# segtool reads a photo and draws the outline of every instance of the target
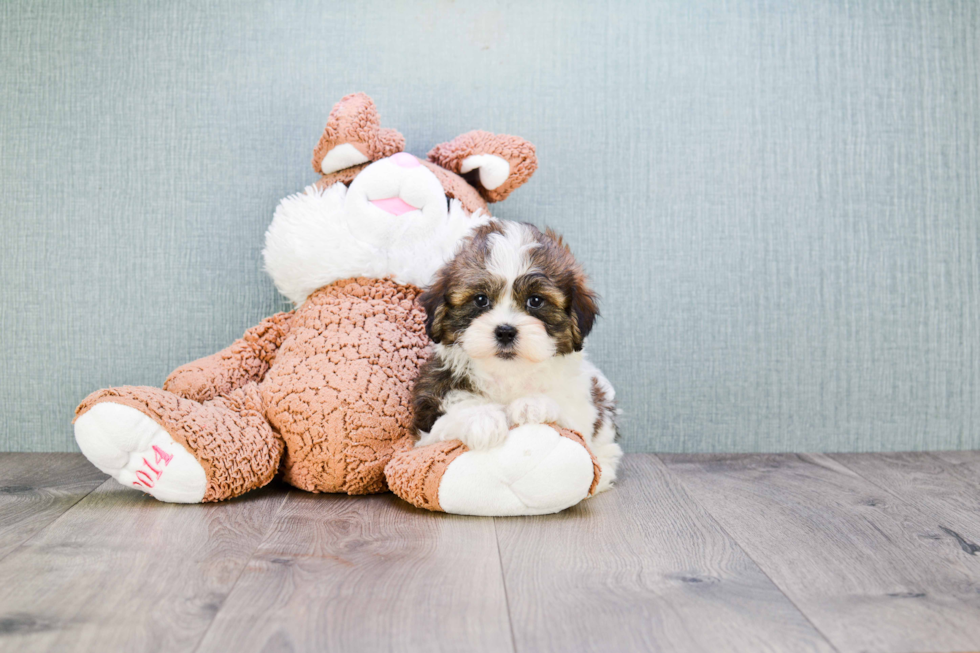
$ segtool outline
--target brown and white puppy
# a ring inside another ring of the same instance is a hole
[[[582,434],[601,465],[600,491],[611,486],[622,451],[616,442],[614,391],[604,375],[583,357],[583,344],[598,314],[597,298],[580,266],[560,237],[551,231],[542,232],[530,224],[492,220],[463,241],[456,256],[437,273],[433,285],[420,297],[427,314],[427,331],[434,344],[433,356],[422,369],[414,391],[415,426],[420,435],[419,446],[457,438],[474,450],[488,449],[502,443],[511,427],[533,423],[557,423]]]

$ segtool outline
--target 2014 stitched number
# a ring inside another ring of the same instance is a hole
[[[157,480],[162,476],[164,469],[170,462],[173,456],[155,445],[152,448],[155,454],[154,464],[151,464],[145,456],[143,459],[144,466],[136,471],[137,480],[133,481],[133,484],[148,489],[153,488]]]

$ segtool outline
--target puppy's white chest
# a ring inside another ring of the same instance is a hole
[[[506,406],[516,400],[537,395],[545,395],[555,401],[561,409],[560,424],[579,432],[587,437],[591,436],[597,412],[591,399],[590,388],[591,380],[578,365],[546,365],[534,370],[523,370],[511,364],[503,369],[487,370],[481,377],[480,389],[490,401]]]
[[[484,389],[495,403],[507,404],[519,398],[540,394],[551,395],[553,388],[543,379],[532,376],[508,375],[504,374],[499,376],[495,375],[488,378]]]

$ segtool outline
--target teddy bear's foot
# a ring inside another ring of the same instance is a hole
[[[200,463],[164,429],[155,421],[137,409],[121,404],[104,402],[97,404],[78,418],[75,424],[75,438],[84,455],[98,468],[123,485],[144,491],[160,501],[179,503],[200,503],[207,488],[206,472]]]
[[[406,451],[395,456],[386,468],[386,477],[393,492],[418,507],[458,514],[489,516],[533,515],[555,513],[578,503],[593,492],[599,479],[599,466],[580,435],[570,430],[533,423],[512,429],[502,445],[486,451],[471,451],[458,441],[443,442]]]
[[[284,449],[282,438],[274,431],[264,415],[261,393],[254,382],[202,403],[156,388],[141,386],[127,386],[102,390],[89,395],[76,409],[76,437],[83,452],[97,466],[128,486],[144,490],[160,500],[172,502],[207,502],[228,499],[265,485],[275,477]],[[200,489],[203,474],[205,490]]]

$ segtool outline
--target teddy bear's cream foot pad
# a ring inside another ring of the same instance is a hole
[[[505,516],[547,514],[557,512],[576,504],[588,496],[594,480],[594,468],[592,456],[586,448],[547,425],[526,425],[511,430],[503,444],[487,451],[467,451],[453,460],[443,474],[439,489],[439,504],[446,513],[488,516]]]
[[[177,503],[201,503],[207,487],[206,473],[201,464],[158,423],[137,409],[125,405],[109,402],[102,402],[95,405],[75,421],[75,436],[82,453],[97,467],[125,486],[144,491],[161,501]]]

